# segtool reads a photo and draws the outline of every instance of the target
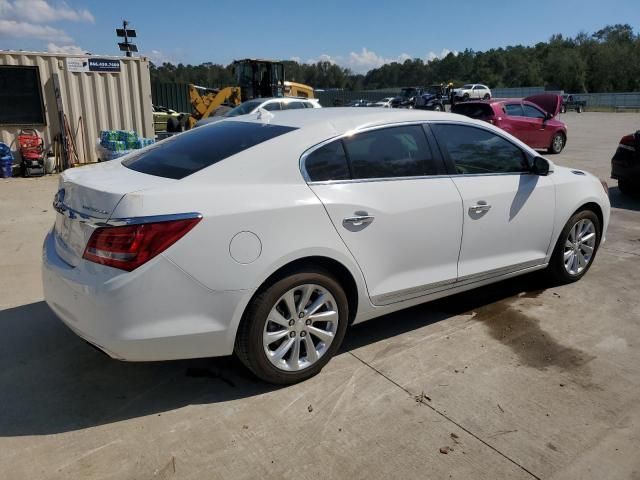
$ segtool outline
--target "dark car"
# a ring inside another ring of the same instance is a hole
[[[372,102],[368,101],[370,100],[362,99],[358,99],[354,100],[351,100],[343,106],[348,107],[369,107]]]
[[[456,104],[452,108],[451,112],[486,121],[501,128],[533,148],[538,149],[547,149],[549,153],[559,154],[566,144],[567,136],[566,125],[555,118],[559,113],[561,102],[561,95],[549,94],[541,94],[521,99],[509,99],[478,101],[472,101]]]
[[[617,149],[611,161],[612,172],[610,177],[618,180],[618,186],[621,192],[628,194],[636,194],[640,193],[640,129],[634,134],[627,135],[621,138]]]
[[[447,96],[445,88],[439,85],[433,85],[425,89],[421,95],[415,97],[414,104],[414,108],[418,109],[438,111],[445,111],[445,104]]]
[[[415,99],[419,96],[423,94],[425,90],[423,87],[405,87],[401,89],[400,94],[391,101],[391,108],[413,108],[415,103]]]
[[[569,94],[564,94],[566,95],[562,95],[562,104],[561,108],[560,113],[565,113],[569,110],[574,110],[578,113],[582,113],[585,109],[586,105],[586,101],[580,100],[575,99],[573,95]]]

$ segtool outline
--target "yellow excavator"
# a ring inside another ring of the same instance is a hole
[[[255,98],[278,97],[293,97],[314,98],[313,88],[307,85],[284,80],[284,65],[280,62],[258,59],[245,59],[234,61],[233,66],[237,86],[230,86],[218,89],[212,89],[189,84],[189,91],[190,100],[193,107],[193,113],[185,120],[178,123],[189,129],[193,127],[198,120],[212,116],[223,114],[232,108],[247,100]]]

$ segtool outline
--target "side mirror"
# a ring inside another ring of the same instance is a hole
[[[534,158],[533,163],[531,167],[531,173],[541,176],[548,176],[550,168],[549,162],[544,158],[539,156]]]
[[[555,117],[554,116],[552,113],[548,112],[547,112],[545,116],[545,120],[549,120]]]

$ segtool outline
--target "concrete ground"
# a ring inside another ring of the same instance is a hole
[[[252,478],[483,479],[640,479],[640,201],[621,197],[615,181],[609,180],[613,211],[608,237],[587,277],[574,285],[548,289],[539,276],[527,276],[380,318],[351,329],[340,354],[315,378],[293,387],[275,388],[256,381],[233,358],[141,364],[122,363],[107,358],[90,348],[61,324],[43,302],[39,271],[41,242],[54,217],[51,206],[58,178],[0,180],[0,461],[0,479],[248,479]],[[610,159],[620,137],[640,127],[639,114],[570,113],[563,116],[571,131],[566,151],[552,160],[608,177]]]

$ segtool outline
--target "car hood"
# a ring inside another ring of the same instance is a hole
[[[557,94],[539,94],[524,98],[525,101],[528,101],[537,105],[546,112],[550,113],[553,117],[557,116],[560,110],[562,102],[562,96]]]

